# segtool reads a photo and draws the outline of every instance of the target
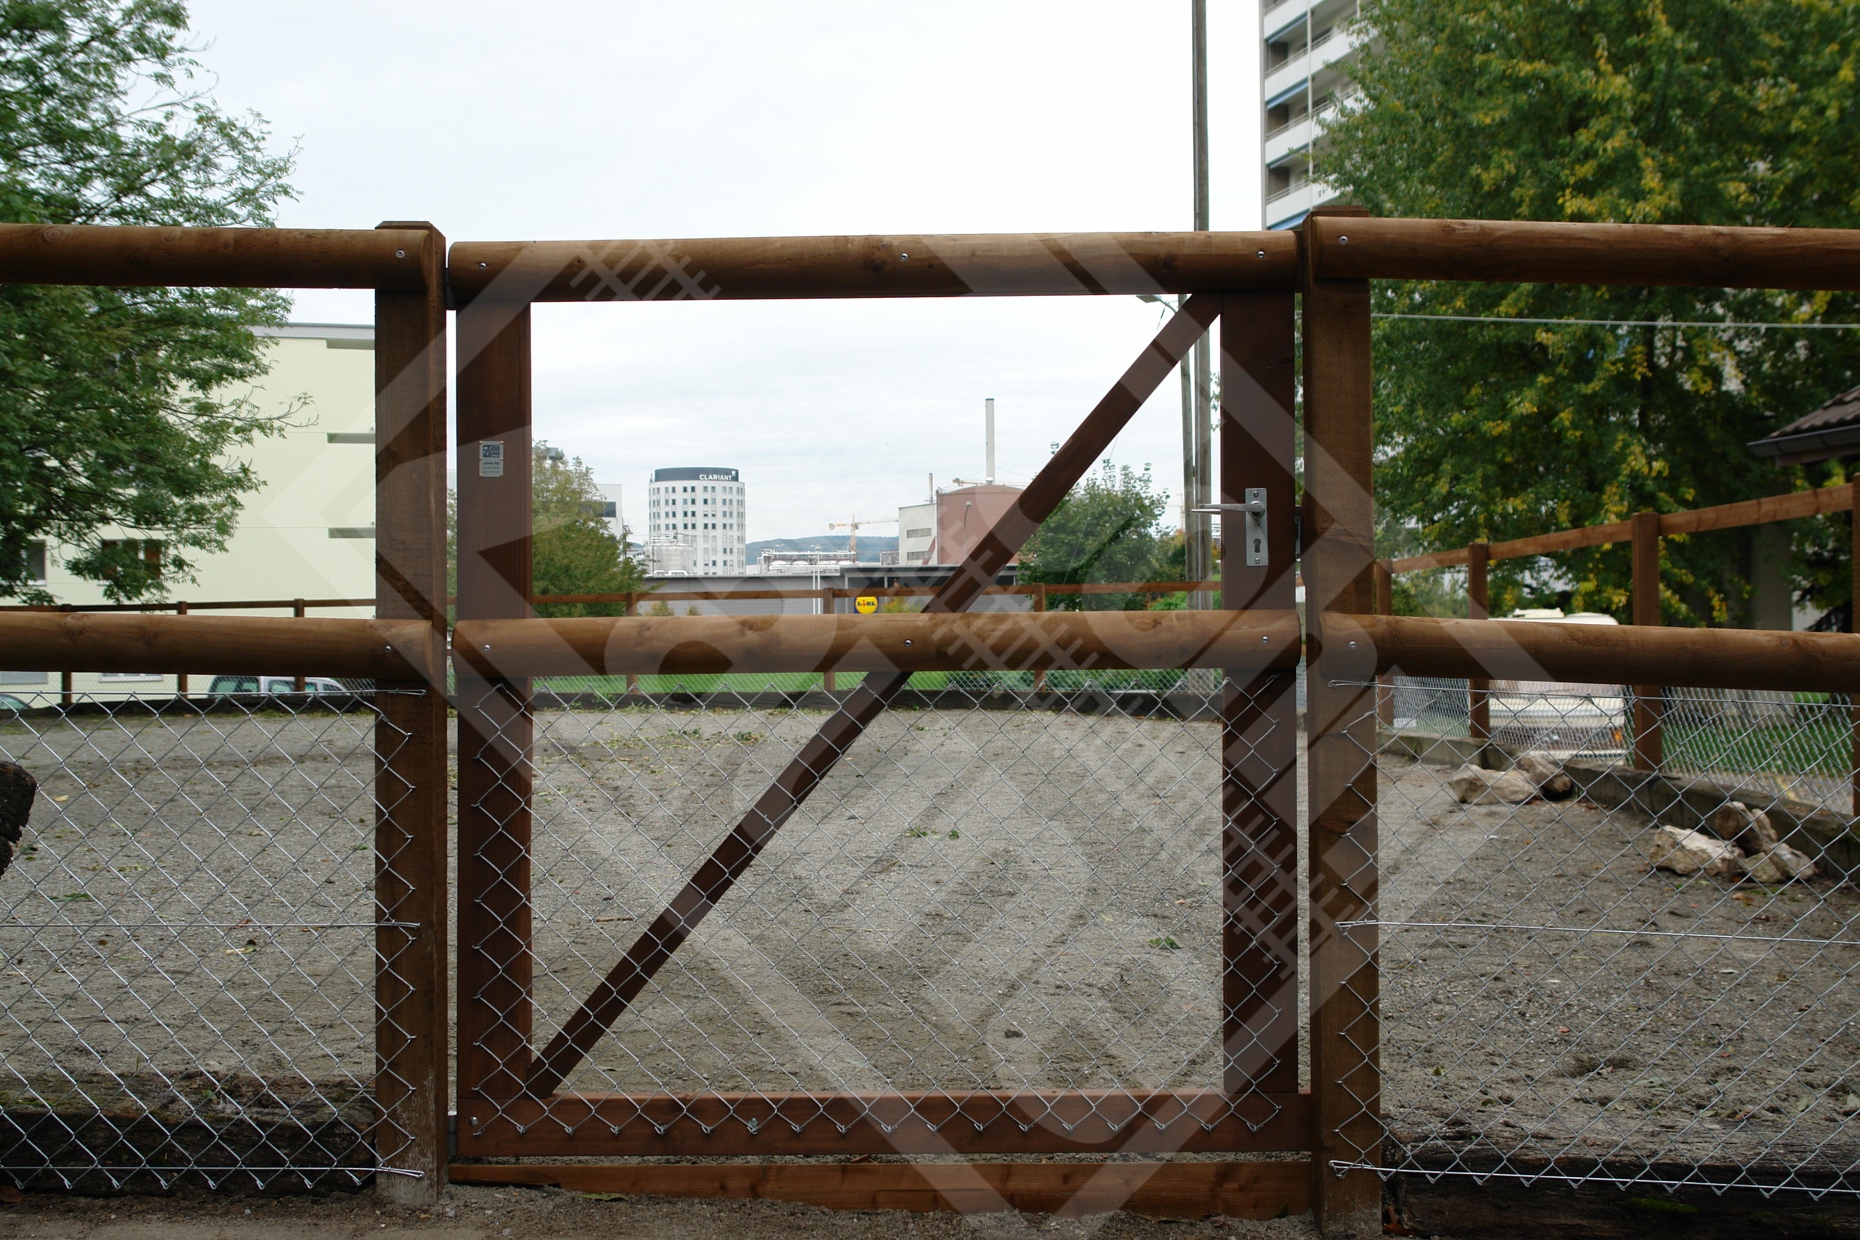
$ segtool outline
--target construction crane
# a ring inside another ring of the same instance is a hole
[[[855,513],[848,523],[830,523],[828,529],[849,528],[849,555],[857,563],[857,531],[861,526],[876,524],[896,524],[898,518],[870,519],[860,520]]]

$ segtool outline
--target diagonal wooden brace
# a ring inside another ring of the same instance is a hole
[[[657,918],[651,923],[536,1059],[526,1086],[535,1097],[553,1094],[774,836],[910,678],[908,671],[867,677],[782,772]],[[1219,297],[1198,293],[1183,305],[1044,467],[927,604],[925,612],[962,612],[977,598],[1106,450],[1118,433],[1208,329],[1220,307]]]

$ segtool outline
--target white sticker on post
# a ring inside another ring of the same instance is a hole
[[[479,466],[478,473],[481,478],[501,478],[504,474],[504,443],[500,441],[481,441],[479,447]]]

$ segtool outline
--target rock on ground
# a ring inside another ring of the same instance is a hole
[[[1460,803],[1523,803],[1535,799],[1538,794],[1538,787],[1529,777],[1517,770],[1499,772],[1468,765],[1460,768],[1448,778],[1447,784]]]
[[[1775,848],[1781,841],[1765,812],[1753,810],[1741,802],[1732,801],[1720,806],[1713,814],[1706,829],[1720,840],[1735,844],[1746,853],[1754,856]]]
[[[1816,867],[1806,855],[1788,845],[1780,842],[1761,852],[1742,860],[1740,864],[1744,877],[1761,884],[1775,884],[1814,877],[1817,873]]]
[[[23,768],[10,762],[0,762],[0,875],[9,867],[16,853],[29,817],[37,786],[35,778]]]
[[[1575,792],[1574,782],[1557,761],[1548,755],[1537,751],[1528,751],[1519,755],[1515,762],[1515,769],[1530,779],[1545,799],[1555,801],[1566,799]]]
[[[1649,860],[1654,867],[1685,876],[1700,874],[1729,877],[1740,875],[1743,855],[1736,846],[1701,832],[1667,826],[1658,826],[1651,834],[1648,849]]]

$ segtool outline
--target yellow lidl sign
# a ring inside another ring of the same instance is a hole
[[[858,613],[866,615],[872,614],[877,610],[878,602],[876,596],[866,595],[856,597],[855,606]]]

